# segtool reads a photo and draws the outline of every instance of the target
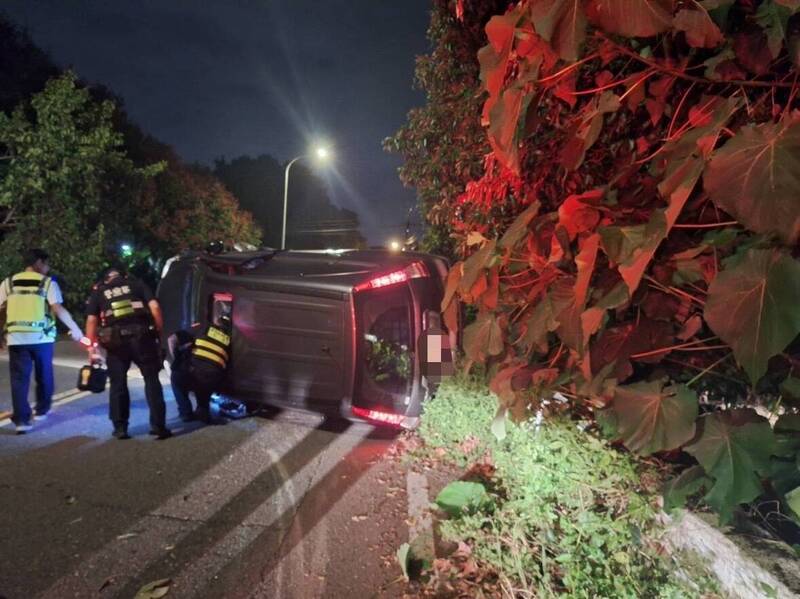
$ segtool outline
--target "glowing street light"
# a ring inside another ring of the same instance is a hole
[[[391,240],[389,244],[390,250],[393,251],[399,251],[401,248],[401,243],[396,240]]]
[[[284,202],[283,211],[282,236],[281,241],[281,249],[285,249],[286,243],[286,230],[287,214],[288,198],[289,176],[291,166],[300,159],[309,157],[309,154],[304,154],[291,159],[285,168]],[[331,154],[330,150],[324,146],[317,146],[313,151],[312,155],[319,161],[326,161],[330,158]]]

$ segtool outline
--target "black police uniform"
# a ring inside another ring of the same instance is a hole
[[[210,422],[210,400],[213,393],[219,391],[223,383],[228,362],[230,358],[231,336],[231,328],[228,324],[221,323],[210,325],[199,335],[195,339],[192,346],[190,363],[191,385],[195,393],[197,401],[197,418],[206,422]]]
[[[127,384],[127,373],[132,361],[140,368],[145,382],[145,395],[149,407],[151,432],[161,437],[169,436],[170,432],[166,427],[166,408],[161,384],[158,377],[161,366],[161,354],[156,331],[153,325],[148,303],[155,298],[149,288],[140,281],[120,275],[95,286],[87,302],[86,315],[99,317],[98,341],[108,351],[106,360],[110,382],[110,417],[116,431],[127,431],[130,408],[130,397]]]

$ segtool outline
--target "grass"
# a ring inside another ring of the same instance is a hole
[[[654,518],[658,511],[658,476],[653,470],[584,431],[577,423],[564,419],[543,422],[537,427],[533,421],[507,426],[504,440],[495,439],[490,427],[496,411],[496,400],[483,383],[464,379],[450,379],[441,386],[435,399],[427,404],[419,432],[427,448],[463,466],[480,459],[489,459],[495,468],[495,480],[489,487],[494,502],[487,509],[443,521],[441,531],[447,540],[469,542],[475,558],[498,572],[508,595],[546,597],[668,598],[714,596],[713,586],[703,574],[687,580],[686,571],[697,571],[689,559],[681,564],[676,557],[665,557],[658,540],[659,530]]]

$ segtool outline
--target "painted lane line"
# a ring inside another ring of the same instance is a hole
[[[338,435],[324,450],[324,455],[310,461],[291,477],[281,461],[273,458],[280,481],[277,488],[245,518],[235,526],[218,542],[206,550],[203,555],[195,559],[173,579],[175,590],[194,589],[201,595],[211,579],[228,564],[232,562],[245,553],[249,546],[267,530],[279,524],[280,517],[292,508],[298,508],[307,490],[313,487],[316,481],[323,479],[354,447],[363,441],[370,432],[365,426],[365,430]],[[332,497],[330,503],[331,507],[338,501],[339,497]],[[325,467],[319,468],[320,460],[327,460]],[[276,552],[281,549],[278,545],[272,549]],[[266,562],[267,555],[262,555],[262,561]],[[271,596],[279,597],[283,594],[277,593]],[[303,489],[299,496],[296,489]]]
[[[62,397],[60,400],[53,402],[51,410],[56,407],[65,405],[82,398],[91,395],[92,393],[88,391],[78,391],[76,388],[75,392]],[[11,424],[10,412],[7,412],[0,414],[0,427],[2,427]]]
[[[73,570],[65,574],[40,595],[41,599],[63,599],[69,597],[93,597],[109,575],[120,571],[120,566],[124,564],[124,573],[114,579],[114,589],[118,592],[150,565],[162,558],[169,550],[194,531],[205,525],[206,521],[223,508],[271,465],[269,449],[282,443],[264,430],[256,432],[245,441],[154,510],[121,532],[136,533],[137,543],[122,545],[114,538],[101,548],[82,559]],[[295,440],[289,439],[275,454],[279,461],[293,446]],[[303,443],[305,437],[301,437],[296,443]]]

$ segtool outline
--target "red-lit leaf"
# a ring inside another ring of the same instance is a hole
[[[483,306],[486,310],[493,311],[497,309],[499,294],[499,271],[498,267],[492,267],[487,274],[487,288],[481,298]]]
[[[675,29],[685,32],[687,41],[691,46],[701,48],[713,48],[719,45],[723,41],[723,37],[718,27],[711,19],[706,10],[701,8],[696,10],[685,9],[679,10],[674,19],[674,25]]]
[[[560,157],[561,164],[569,170],[574,170],[582,164],[586,152],[597,140],[601,132],[603,125],[604,114],[618,111],[620,105],[619,97],[610,92],[605,92],[587,105],[573,129],[572,134],[563,148]]]
[[[570,108],[574,108],[577,102],[578,97],[574,94],[575,90],[576,79],[574,69],[567,74],[559,78],[552,92],[554,96],[562,100],[568,104]]]
[[[625,283],[618,283],[615,287],[610,290],[602,299],[581,314],[581,321],[584,345],[588,344],[591,337],[600,329],[603,318],[607,310],[615,309],[625,305],[629,300],[628,291]]]
[[[655,126],[661,119],[664,113],[665,105],[663,101],[648,98],[645,102],[645,106],[649,114],[651,123]]]
[[[668,30],[672,25],[673,2],[669,0],[589,0],[587,11],[590,20],[608,33],[618,34],[627,37],[649,37]]]
[[[479,277],[489,265],[489,261],[493,258],[496,242],[493,240],[484,245],[484,246],[464,261],[462,268],[463,273],[458,285],[459,291],[464,294],[469,293]]]
[[[768,72],[772,58],[767,37],[760,28],[753,30],[738,32],[734,37],[733,48],[738,62],[750,72],[757,76],[762,76]]]
[[[548,347],[547,340],[548,333],[553,332],[558,328],[558,322],[555,318],[554,309],[549,296],[545,296],[532,310],[529,317],[524,321],[525,331],[521,339],[521,343],[524,349],[528,352],[536,351],[543,354],[547,352]]]
[[[515,247],[518,242],[527,234],[530,222],[538,213],[540,206],[539,202],[535,201],[519,215],[505,233],[498,243],[498,247],[502,249],[509,249]]]
[[[704,175],[704,186],[714,202],[723,210],[729,213],[749,229],[758,233],[778,233],[787,244],[795,244],[800,234],[800,140],[800,115],[791,115],[779,122],[745,126],[715,153]]]
[[[671,346],[673,338],[671,324],[642,318],[638,323],[632,322],[607,329],[601,333],[595,341],[590,344],[592,370],[595,374],[608,365],[614,364],[613,375],[619,383],[626,380],[633,372],[629,356]],[[670,352],[666,351],[647,358],[646,361],[658,361]]]
[[[578,233],[594,230],[600,219],[600,213],[594,206],[598,204],[603,195],[603,191],[598,189],[582,194],[570,195],[558,208],[559,223],[566,229],[569,234],[570,240],[574,240]]]
[[[695,423],[699,409],[697,395],[684,385],[666,386],[664,379],[616,387],[613,403],[613,409],[617,417],[617,430],[620,438],[628,449],[642,455],[649,455],[656,452],[679,448],[694,437],[696,428]]]
[[[583,4],[584,0],[534,0],[530,5],[530,17],[538,34],[549,42],[561,59],[568,61],[574,61],[578,59],[580,49],[585,38],[586,20]]]
[[[461,280],[463,272],[463,262],[457,263],[449,270],[443,299],[441,303],[441,310],[445,311],[451,303],[457,290]]]
[[[766,372],[769,359],[782,351],[800,332],[800,262],[775,250],[750,250],[742,262],[719,273],[709,288],[704,314],[708,326],[726,343],[730,345],[737,360],[747,373],[754,386]]]
[[[474,361],[483,362],[490,356],[496,356],[502,353],[504,348],[502,329],[495,314],[491,313],[484,313],[479,315],[476,321],[464,328],[464,349],[468,358]]]
[[[488,132],[489,140],[499,160],[506,166],[515,172],[519,171],[518,154],[518,132],[520,117],[523,112],[523,106],[528,106],[525,101],[528,96],[520,89],[515,87],[504,90],[499,100],[493,106],[489,114],[489,123]]]

